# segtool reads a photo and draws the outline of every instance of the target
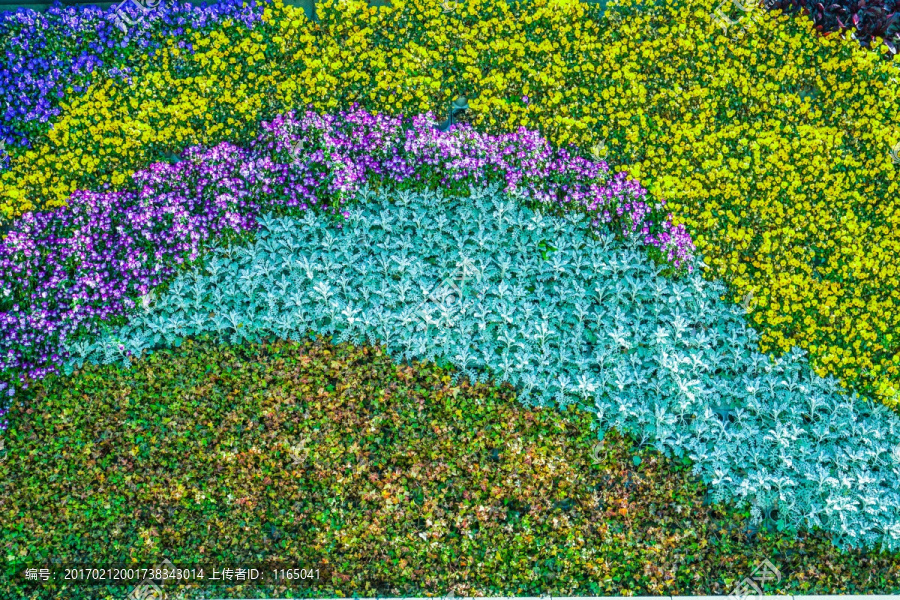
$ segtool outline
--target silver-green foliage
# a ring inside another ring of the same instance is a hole
[[[697,274],[680,279],[666,278],[636,245],[593,234],[579,215],[553,219],[522,207],[521,203],[492,189],[480,189],[467,200],[446,200],[436,191],[364,198],[342,230],[313,211],[301,219],[262,218],[258,240],[250,247],[213,248],[204,269],[179,277],[162,297],[118,331],[90,343],[72,344],[72,368],[84,360],[115,362],[190,335],[206,333],[236,343],[273,335],[294,340],[310,331],[343,340],[385,344],[398,359],[446,359],[471,379],[508,381],[519,388],[522,401],[540,405],[578,403],[595,413],[601,430],[612,427],[634,434],[670,455],[689,456],[716,499],[750,506],[756,520],[767,508],[778,507],[781,525],[789,529],[817,526],[834,533],[837,545],[900,548],[900,435],[897,417],[883,406],[843,394],[834,380],[816,377],[799,349],[775,361],[756,351],[757,338],[740,309],[720,299],[725,289]]]

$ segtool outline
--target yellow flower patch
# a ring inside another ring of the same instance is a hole
[[[62,106],[62,114],[36,149],[13,159],[9,170],[0,175],[0,209],[7,220],[28,210],[64,205],[71,192],[78,188],[93,188],[106,183],[119,188],[137,168],[190,145],[214,143],[239,137],[250,126],[255,127],[262,102],[275,81],[264,62],[251,71],[242,67],[246,57],[259,53],[265,47],[258,38],[241,38],[237,29],[215,32],[207,39],[195,38],[198,51],[194,55],[170,46],[147,66],[155,67],[133,77],[133,84],[107,79],[92,85],[85,94]],[[200,72],[196,75],[178,75],[184,73]]]

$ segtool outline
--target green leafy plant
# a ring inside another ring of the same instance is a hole
[[[895,593],[900,590],[900,558],[895,554],[837,550],[825,534],[748,533],[750,514],[704,501],[706,488],[690,472],[615,430],[608,431],[599,455],[593,415],[571,407],[564,411],[523,406],[508,385],[475,384],[431,363],[396,364],[383,347],[334,343],[320,336],[300,342],[272,341],[237,347],[187,339],[179,349],[159,351],[129,367],[88,365],[71,377],[54,376],[29,390],[27,402],[11,409],[7,460],[0,462],[0,542],[6,559],[0,575],[0,597],[89,600],[125,598],[134,586],[80,585],[24,581],[23,569],[57,559],[58,565],[155,564],[167,557],[179,568],[227,563],[245,565],[271,561],[321,569],[316,581],[278,585],[220,584],[165,585],[166,592],[213,597],[281,597],[420,596],[451,588],[459,595],[525,595],[724,594],[763,557],[769,557],[785,576],[766,593]]]

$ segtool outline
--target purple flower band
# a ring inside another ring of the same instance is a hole
[[[661,204],[649,205],[646,191],[623,174],[611,176],[607,165],[555,150],[537,132],[525,130],[503,135],[481,134],[466,125],[456,125],[447,132],[434,130],[431,114],[408,119],[374,114],[355,109],[338,115],[284,115],[262,125],[262,131],[248,150],[224,142],[210,149],[191,147],[177,164],[157,163],[133,175],[133,189],[119,192],[75,191],[66,207],[24,214],[0,246],[0,396],[57,371],[64,358],[60,344],[99,332],[105,323],[125,317],[141,297],[172,278],[178,268],[198,258],[206,241],[226,235],[254,232],[257,216],[269,211],[301,211],[315,208],[348,217],[345,204],[363,185],[405,188],[438,185],[460,192],[475,184],[502,183],[507,191],[548,207],[588,211],[594,225],[612,226],[626,235],[634,235],[675,267],[692,269],[693,245],[683,226],[674,226]]]

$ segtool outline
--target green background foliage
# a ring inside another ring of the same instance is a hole
[[[228,588],[216,593],[332,596],[442,594],[453,588],[457,594],[727,594],[735,580],[750,575],[756,562],[769,557],[785,576],[769,593],[900,592],[900,555],[838,551],[824,535],[748,532],[748,516],[705,503],[705,489],[690,473],[688,461],[671,462],[611,431],[599,449],[590,413],[521,407],[510,386],[451,384],[452,373],[433,364],[395,365],[382,348],[331,343],[321,338],[297,342],[269,341],[257,345],[223,346],[204,340],[186,340],[180,348],[155,353],[127,368],[89,365],[69,378],[55,376],[29,390],[27,402],[11,409],[7,460],[0,464],[0,542],[7,560],[0,596],[42,598],[124,597],[130,588],[22,586],[12,573],[53,556],[64,564],[137,562],[148,567],[166,556],[179,566],[284,560],[305,568],[321,567],[322,578],[306,590]]]

